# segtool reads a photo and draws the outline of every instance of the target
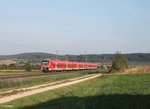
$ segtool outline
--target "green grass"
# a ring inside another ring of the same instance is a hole
[[[24,70],[0,70],[0,75],[7,75],[16,74],[20,74],[33,73],[39,73],[41,71],[39,70],[32,70],[31,72],[27,72]]]
[[[83,75],[92,74],[90,73],[95,73],[95,70],[90,70],[92,71],[78,71],[74,72],[70,73],[72,72],[65,74],[61,74],[61,71],[60,74],[56,75],[42,76],[38,77],[26,78],[22,78],[10,80],[1,80],[0,83],[0,91],[8,90],[13,89],[19,88],[32,86],[36,85],[40,85],[41,84],[53,82],[61,80],[65,80],[65,79],[78,77]]]
[[[24,98],[13,101],[14,102],[7,103],[4,105],[12,105],[14,109],[49,109],[100,109],[150,109],[150,74],[130,74],[126,75],[112,74],[114,75],[100,77],[84,82],[70,86],[50,91]]]

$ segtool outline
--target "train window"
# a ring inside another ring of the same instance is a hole
[[[42,64],[44,66],[46,66],[50,63],[47,61],[43,61]]]

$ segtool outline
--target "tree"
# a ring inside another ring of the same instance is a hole
[[[7,68],[9,67],[5,64],[1,64],[3,65],[0,65],[0,69],[5,70],[9,69]]]
[[[29,63],[28,61],[25,65],[25,70],[29,72],[30,72],[32,68],[31,67],[30,61]]]
[[[13,63],[11,64],[9,64],[8,68],[12,70],[15,69],[16,69],[16,65]]]
[[[123,73],[125,69],[128,68],[128,60],[124,57],[125,56],[120,53],[117,53],[115,56],[115,57],[112,63],[111,71],[123,71]]]

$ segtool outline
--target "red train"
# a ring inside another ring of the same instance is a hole
[[[81,62],[83,63],[79,62],[73,62],[58,60],[43,60],[40,67],[41,71],[46,72],[52,71],[56,71],[71,70],[80,70],[93,69],[97,69],[98,65],[93,63],[87,63],[83,62],[85,63]]]

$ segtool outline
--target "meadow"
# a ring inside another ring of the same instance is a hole
[[[141,74],[125,74],[127,75],[117,74],[105,75],[88,81],[58,89],[31,96],[16,100],[12,102],[2,105],[1,104],[2,108],[6,109],[7,108],[3,106],[11,106],[15,109],[48,109],[46,108],[53,109],[149,109],[150,107],[150,73],[145,73]]]
[[[44,83],[49,83],[53,82],[67,79],[72,78],[74,78],[82,76],[93,73],[99,73],[99,70],[91,70],[87,71],[88,70],[84,71],[72,71],[65,74],[61,74],[63,72],[59,72],[61,73],[56,75],[50,75],[37,77],[25,78],[19,78],[15,79],[3,80],[0,81],[0,92],[3,91],[7,90],[20,88],[33,86],[37,85],[46,84]],[[31,72],[29,73],[33,73],[35,72]]]

